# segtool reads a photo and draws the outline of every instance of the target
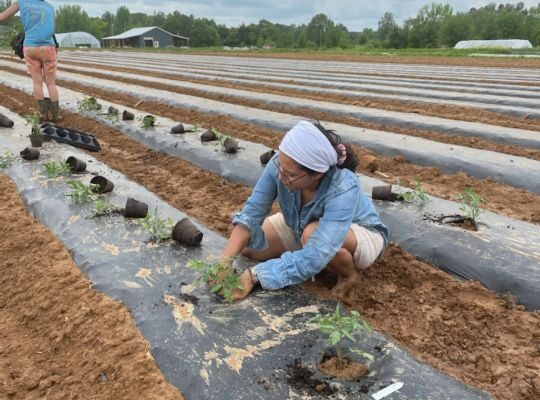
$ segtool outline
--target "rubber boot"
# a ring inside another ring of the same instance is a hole
[[[48,121],[49,102],[46,98],[42,100],[36,100],[37,105],[40,115],[40,122],[44,122]]]
[[[59,101],[54,101],[50,102],[50,107],[52,114],[53,121],[57,121],[61,120],[61,117],[59,115]]]

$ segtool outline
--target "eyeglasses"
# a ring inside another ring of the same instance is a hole
[[[291,184],[303,178],[309,174],[307,173],[297,177],[292,176],[288,173],[284,171],[280,165],[278,157],[277,157],[273,159],[273,161],[280,175],[286,183],[290,185]]]

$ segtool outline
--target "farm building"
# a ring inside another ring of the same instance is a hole
[[[113,47],[156,47],[187,46],[189,43],[189,38],[173,34],[163,29],[156,26],[148,27],[134,28],[118,35],[106,37],[102,39],[102,47],[112,48]]]
[[[79,32],[59,33],[55,35],[60,48],[72,48],[76,47],[95,48],[101,48],[100,43],[97,38],[90,34],[86,32],[77,31]]]

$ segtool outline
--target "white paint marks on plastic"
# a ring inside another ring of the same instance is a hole
[[[400,382],[395,382],[397,383],[392,384],[381,390],[373,394],[372,393],[372,398],[376,400],[380,400],[403,387],[404,383]]]

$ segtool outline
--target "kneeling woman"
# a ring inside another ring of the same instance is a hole
[[[365,269],[375,261],[387,244],[388,230],[375,210],[371,201],[362,191],[355,171],[357,160],[350,146],[342,144],[338,135],[316,123],[301,121],[284,136],[278,152],[267,165],[242,211],[233,217],[234,227],[222,256],[222,263],[228,263],[240,253],[261,263],[244,272],[240,279],[244,289],[233,292],[233,299],[241,299],[247,296],[258,282],[264,289],[273,290],[300,283],[313,277],[326,267],[338,274],[338,282],[333,291],[338,294],[355,279],[358,269]],[[277,197],[282,212],[268,217],[273,203]]]

